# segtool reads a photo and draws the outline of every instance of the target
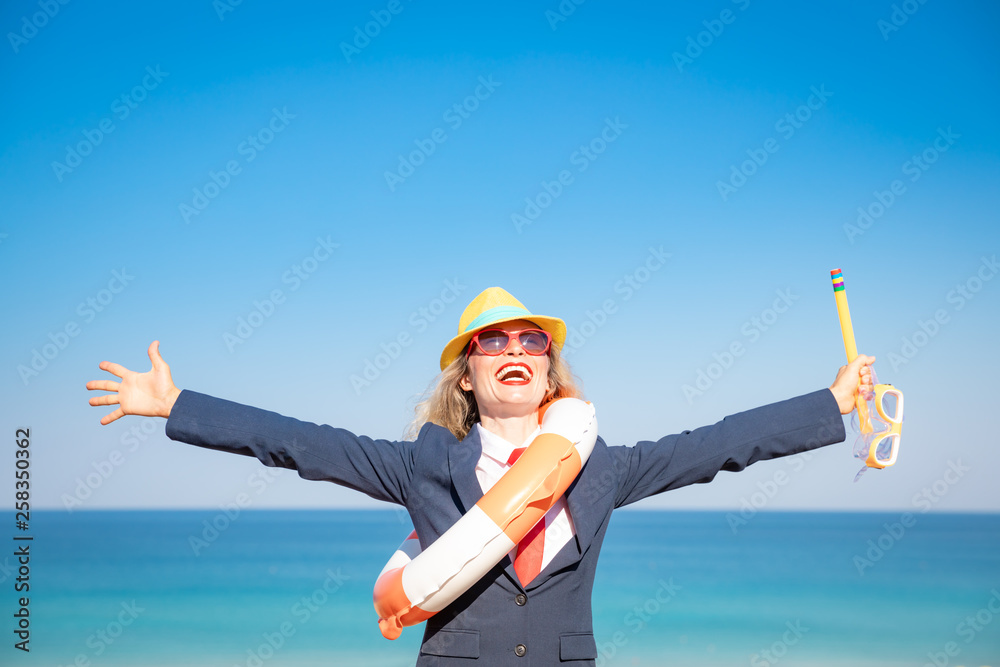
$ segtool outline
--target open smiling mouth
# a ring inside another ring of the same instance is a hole
[[[521,363],[509,363],[504,365],[496,372],[495,377],[501,384],[510,385],[524,385],[529,383],[532,378],[532,371],[528,365]]]

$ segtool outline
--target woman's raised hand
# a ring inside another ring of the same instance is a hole
[[[98,365],[101,369],[107,371],[120,378],[121,382],[106,380],[89,381],[86,385],[86,389],[114,392],[110,394],[91,397],[88,403],[93,406],[111,405],[118,404],[118,408],[101,419],[101,425],[107,425],[125,415],[151,416],[168,417],[180,391],[173,383],[169,367],[160,355],[158,349],[159,341],[154,341],[147,350],[152,364],[152,369],[144,374],[131,371],[116,363],[103,361]]]
[[[866,396],[873,391],[871,366],[876,357],[860,354],[850,364],[841,367],[830,389],[837,401],[842,414],[849,414],[854,408],[858,394]]]

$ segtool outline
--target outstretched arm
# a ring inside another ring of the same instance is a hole
[[[403,504],[412,468],[412,448],[410,444],[376,440],[324,425],[318,425],[191,391],[182,392],[173,383],[169,367],[158,352],[159,341],[153,341],[148,350],[153,369],[145,373],[134,372],[116,363],[102,361],[99,367],[119,377],[122,381],[100,380],[87,382],[86,389],[113,392],[105,395],[91,397],[89,403],[94,406],[119,405],[117,409],[101,418],[101,423],[106,425],[126,415],[169,417],[165,431],[168,438],[207,448],[255,457],[266,465],[297,470],[302,478],[329,481],[361,491],[376,499]]]
[[[89,398],[89,404],[93,406],[118,405],[118,408],[101,419],[101,424],[106,425],[126,415],[169,417],[172,408],[181,392],[173,383],[169,366],[158,353],[159,340],[152,342],[148,349],[148,355],[152,363],[152,369],[145,373],[134,372],[116,363],[103,361],[99,364],[100,368],[120,378],[121,382],[109,380],[96,380],[87,382],[86,386],[88,390],[108,391],[113,393]]]
[[[861,354],[850,364],[840,368],[831,387],[799,397],[732,415],[713,425],[664,437],[657,441],[643,441],[632,447],[610,447],[619,477],[616,506],[620,507],[652,495],[691,484],[710,482],[719,471],[740,471],[757,461],[781,457],[844,441],[846,434],[841,416],[852,412],[858,392],[865,395],[872,390],[870,365],[876,358]]]
[[[328,481],[360,491],[376,499],[405,505],[413,469],[414,443],[374,439],[339,428],[307,422],[270,411],[210,396],[186,389],[178,399],[164,430],[168,438],[209,449],[255,457],[265,465],[296,470],[303,479]]]

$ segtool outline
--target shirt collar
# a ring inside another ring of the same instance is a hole
[[[481,423],[477,421],[476,426],[479,432],[483,453],[500,462],[506,464],[513,450],[517,448],[527,446],[541,431],[540,425],[535,429],[521,445],[514,445],[502,437],[491,432],[482,427]]]

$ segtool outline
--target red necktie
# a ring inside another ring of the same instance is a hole
[[[518,545],[514,563],[514,569],[523,586],[527,586],[540,572],[542,560],[544,540],[545,516],[531,529]],[[509,466],[517,461],[526,448],[522,447],[514,449],[508,460]]]

